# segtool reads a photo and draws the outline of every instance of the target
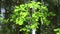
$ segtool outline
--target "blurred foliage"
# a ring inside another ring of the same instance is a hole
[[[23,25],[25,22],[27,23],[30,22],[30,24],[24,25],[24,27],[22,29],[20,29],[21,32],[23,30],[24,31],[30,32],[31,29],[35,29],[38,28],[38,25],[40,25],[38,21],[40,20],[42,24],[42,20],[44,22],[45,25],[49,25],[50,24],[50,21],[49,20],[47,20],[47,18],[48,16],[55,16],[55,14],[52,13],[52,12],[48,12],[48,10],[46,6],[42,5],[40,2],[34,2],[34,1],[31,1],[30,3],[27,4],[22,4],[18,6],[15,6],[14,13],[11,15],[12,17],[11,17],[11,20],[9,20],[15,22],[16,24],[18,24],[18,25]],[[31,9],[31,10],[30,9]],[[29,10],[30,10],[30,11]],[[39,18],[40,18],[40,19]],[[38,20],[39,19],[39,20]]]
[[[60,28],[55,29],[53,30],[56,31],[56,34],[60,34]]]
[[[23,4],[24,5],[24,3],[26,1],[26,2],[30,0],[5,0],[2,2],[2,0],[0,1],[0,4],[3,4],[4,7],[5,9],[7,11],[5,12],[5,18],[3,20],[5,20],[5,22],[2,23],[5,23],[5,24],[2,25],[2,31],[0,32],[0,34],[19,34],[20,33],[20,34],[25,34],[24,31],[22,32],[21,31],[19,32],[19,29],[23,30],[24,29],[25,30],[27,29],[27,27],[29,28],[30,26],[28,27],[28,25],[27,22],[24,21],[25,22],[20,24],[20,25],[15,24],[15,22],[14,23],[12,23],[12,19],[10,18],[11,14],[13,14],[14,11],[13,10],[16,10],[14,8],[15,5],[18,5],[19,8],[20,4]],[[56,16],[52,17],[53,16],[47,17],[48,18],[48,20],[52,20],[50,21],[51,23],[48,26],[46,26],[46,23],[43,25],[40,24],[40,21],[38,21],[40,25],[38,25],[38,27],[36,31],[37,34],[57,34],[54,32],[54,29],[56,29],[56,28],[60,28],[60,17],[59,17],[60,16],[60,8],[58,3],[59,3],[58,0],[43,0],[44,1],[44,7],[45,7],[45,5],[47,5],[48,10],[50,12],[50,15],[51,15],[51,12],[53,12],[56,13]],[[41,2],[41,0],[36,0]],[[6,19],[7,19],[7,23],[6,23]],[[13,17],[13,18],[16,18],[16,17]],[[0,21],[2,18],[0,18]],[[13,25],[14,27],[11,26]],[[20,12],[18,12],[19,14]],[[14,21],[16,20],[14,19]],[[21,24],[23,24],[22,26]],[[25,27],[25,29],[23,27]],[[23,29],[21,29],[22,27]],[[30,7],[31,8],[32,6]],[[19,10],[19,9],[16,9]],[[24,10],[24,9],[21,9]],[[0,7],[1,7],[2,5]],[[36,7],[36,6],[35,6]],[[29,10],[30,10],[30,9]],[[21,12],[22,13],[22,12]],[[25,12],[24,12],[25,13]],[[16,14],[17,15],[17,14]],[[27,17],[28,18],[28,17]],[[29,18],[30,19],[30,18]],[[11,19],[11,20],[10,20]],[[27,25],[26,25],[27,24]],[[25,26],[26,25],[26,26]],[[32,25],[33,26],[33,25]],[[41,26],[40,25],[41,25]]]

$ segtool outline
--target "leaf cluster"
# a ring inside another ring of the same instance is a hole
[[[49,25],[50,23],[49,19],[48,21],[47,18],[49,16],[54,16],[56,15],[51,12],[48,12],[48,10],[47,6],[42,5],[40,2],[36,2],[32,1],[31,2],[26,4],[22,4],[18,6],[15,6],[14,12],[11,16],[11,21],[14,21],[16,24],[21,25],[23,25],[27,20],[28,25],[24,25],[26,26],[19,31],[23,31],[21,30],[26,31],[30,31],[30,29],[34,29],[38,28],[38,25],[40,25],[38,21],[41,20],[45,23],[43,24]],[[31,10],[30,11],[30,9],[31,9]],[[30,14],[30,12],[31,12],[31,13]],[[40,18],[40,19],[39,20],[39,18]]]

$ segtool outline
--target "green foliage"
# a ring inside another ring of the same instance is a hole
[[[8,22],[9,21],[5,19],[1,17],[0,16],[0,23],[1,21],[3,25],[4,24]],[[1,13],[0,15],[1,16]]]
[[[60,28],[55,29],[53,30],[56,31],[56,34],[60,34]]]
[[[49,20],[47,20],[47,18],[48,16],[54,16],[55,14],[53,14],[52,12],[48,12],[48,8],[40,3],[40,2],[34,2],[34,1],[31,1],[30,3],[27,4],[21,4],[20,6],[15,6],[14,13],[11,15],[11,18],[10,21],[12,21],[15,22],[16,24],[18,24],[18,25],[23,25],[27,21],[27,23],[30,23],[31,24],[25,25],[26,26],[20,29],[21,32],[23,30],[23,31],[30,31],[31,29],[35,29],[38,28],[38,25],[40,25],[39,22],[38,22],[39,20],[38,20],[40,18],[40,20],[42,20],[44,22],[45,25],[49,25],[50,24],[50,21]],[[30,12],[32,12],[30,13]],[[31,10],[30,9],[31,9]],[[30,11],[29,11],[30,10]]]

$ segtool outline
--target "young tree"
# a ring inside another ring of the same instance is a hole
[[[50,21],[49,20],[47,20],[47,18],[48,16],[55,16],[55,14],[52,13],[52,12],[48,12],[48,8],[46,6],[42,5],[42,3],[38,2],[31,1],[30,3],[27,3],[27,4],[22,4],[18,6],[15,6],[14,13],[11,15],[11,18],[10,21],[12,21],[21,26],[24,25],[24,27],[20,29],[21,32],[22,30],[26,32],[26,34],[28,34],[28,32],[30,32],[33,28],[35,31],[38,28],[38,25],[40,25],[38,21],[40,20],[40,21],[43,21],[43,22],[45,25],[49,25]],[[32,9],[33,7],[34,9]],[[32,10],[33,10],[33,11]],[[26,24],[25,23],[26,23]],[[25,24],[25,25],[24,24]]]

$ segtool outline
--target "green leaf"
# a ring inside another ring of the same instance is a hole
[[[21,31],[26,31],[26,28],[22,28],[22,29],[19,30]]]
[[[20,9],[15,9],[14,12],[18,12],[19,10]]]
[[[38,2],[37,2],[38,5],[42,3]]]
[[[59,34],[60,34],[60,33],[56,33]]]
[[[19,6],[15,6],[16,9],[19,9]]]
[[[60,29],[60,28],[56,28],[58,29],[54,29],[54,31],[59,31]]]

